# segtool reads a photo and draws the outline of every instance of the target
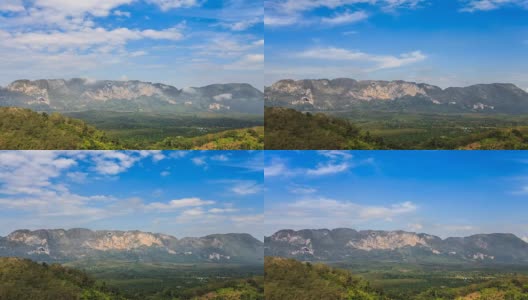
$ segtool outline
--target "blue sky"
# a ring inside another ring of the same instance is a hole
[[[187,236],[203,236],[207,234],[237,232],[249,233],[263,240],[263,153],[244,151],[171,151],[166,152],[148,151],[0,151],[0,235],[4,236],[16,229],[62,228],[66,229],[79,227],[93,229],[138,230],[171,234],[179,238]]]
[[[528,240],[528,220],[525,215],[528,208],[528,153],[511,151],[482,151],[470,152],[448,151],[352,151],[345,152],[332,151],[273,151],[265,153],[265,231],[267,236],[281,229],[304,229],[344,227],[358,229],[402,230],[439,235],[444,238],[450,236],[466,236],[478,233],[508,232]]]
[[[64,78],[79,77],[94,79],[133,79],[171,84],[179,88],[217,83],[243,82],[252,84],[259,89],[263,88],[264,41],[263,36],[263,5],[261,0],[98,0],[82,1],[60,0],[1,0],[0,5],[0,64],[2,68],[0,75],[0,85],[6,85],[16,79]]]
[[[429,83],[443,87],[454,86],[465,86],[477,83],[511,82],[524,89],[528,89],[528,2],[523,0],[302,0],[265,0],[266,72],[266,86],[280,79],[328,78],[345,77],[360,79],[405,80]]]

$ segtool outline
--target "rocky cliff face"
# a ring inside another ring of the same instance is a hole
[[[265,89],[265,104],[271,106],[280,106],[317,111],[344,111],[360,107],[364,109],[416,111],[435,112],[476,112],[499,113],[528,113],[528,93],[512,84],[483,84],[460,88],[452,88],[442,89],[436,86],[420,83],[400,81],[358,81],[351,79],[342,78],[331,80],[324,79],[318,80],[282,80]]]
[[[95,109],[121,111],[176,112],[196,112],[200,111],[246,113],[261,114],[263,110],[263,93],[248,84],[219,84],[202,87],[178,89],[172,86],[162,84],[136,81],[95,81],[84,79],[74,79],[68,80],[58,79],[56,80],[19,80],[10,84],[5,88],[0,90],[0,106],[17,106],[50,111],[81,111]]]
[[[517,263],[528,264],[528,243],[511,234],[484,234],[467,237],[442,239],[432,235],[400,231],[358,231],[351,229],[339,229],[331,230],[323,229],[321,230],[282,230],[265,239],[265,255],[274,256],[291,257],[306,260],[334,261],[360,259],[387,259],[399,261],[434,261],[471,262],[502,263]]]
[[[59,229],[57,230],[18,230],[0,239],[0,256],[12,256],[23,257],[46,261],[69,261],[88,258],[108,258],[132,260],[196,262],[238,262],[257,263],[263,261],[263,244],[248,234],[220,234],[197,238],[186,238],[178,239],[172,236],[138,231],[93,231],[85,229],[77,229],[65,230]]]

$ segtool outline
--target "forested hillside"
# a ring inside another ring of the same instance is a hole
[[[170,136],[163,139],[153,139],[137,134],[136,129],[126,128],[123,131],[136,136],[123,138],[109,134],[90,125],[81,120],[64,116],[58,113],[38,113],[25,108],[0,107],[0,149],[11,150],[51,150],[55,149],[64,150],[96,150],[119,149],[137,149],[188,150],[192,149],[215,150],[258,150],[264,148],[264,127],[257,127],[228,130],[214,133],[198,135],[194,137],[176,136]],[[108,113],[101,112],[105,117]]]
[[[59,149],[94,149],[98,150],[111,149],[117,149],[121,148],[118,143],[108,138],[103,132],[96,129],[79,120],[65,117],[57,113],[50,114],[34,112],[28,109],[16,108],[0,108],[0,149],[11,150],[17,150],[21,149],[28,150],[36,149],[40,150]]]
[[[252,128],[230,130],[191,138],[177,137],[169,137],[158,143],[153,146],[154,149],[163,149],[206,150],[262,150],[264,146],[264,127],[254,127]]]
[[[353,149],[357,150],[370,149],[385,149],[382,139],[371,136],[369,132],[364,132],[347,120],[333,117],[320,113],[315,114],[309,113],[302,113],[292,109],[267,107],[265,110],[265,126],[266,130],[265,141],[265,145],[266,149]]]
[[[369,286],[368,282],[365,281],[345,270],[331,268],[322,264],[303,263],[295,260],[275,257],[265,257],[265,296],[267,300],[280,300],[284,299],[299,300],[336,300],[343,299],[366,300],[378,300],[387,299]]]
[[[105,287],[104,284],[98,284],[91,278],[83,272],[63,267],[57,264],[48,265],[35,263],[29,260],[16,258],[0,258],[0,299],[4,300],[70,300],[74,299],[85,300],[117,300],[124,299],[115,292]]]

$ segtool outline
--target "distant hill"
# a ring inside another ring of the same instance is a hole
[[[293,259],[289,259],[274,257],[265,257],[265,298],[268,300],[281,300],[285,299],[298,300],[332,300],[347,299],[370,300],[380,300],[387,299],[371,288],[367,282],[353,275],[349,272],[344,270],[331,268],[321,264],[302,263]]]
[[[34,149],[38,150],[61,149],[67,150],[80,149],[94,149],[98,150],[109,149],[118,149],[122,147],[116,142],[108,138],[103,132],[96,129],[79,120],[65,117],[57,113],[50,114],[34,112],[28,109],[0,107],[0,149],[9,150],[20,150],[18,149],[30,150]]]
[[[233,281],[229,281],[224,283],[221,283],[222,287],[215,288],[214,290],[207,292],[202,295],[193,297],[192,300],[215,300],[213,299],[222,300],[264,300],[264,278],[261,276]]]
[[[50,265],[44,264],[39,264],[26,259],[14,258],[0,258],[0,299],[19,300],[29,300],[33,299],[46,300],[70,300],[74,299],[87,300],[119,300],[124,298],[109,290],[103,286],[98,285],[95,281],[83,272],[68,268],[63,267],[57,264]]]
[[[413,282],[417,286],[418,292],[406,290],[405,286],[406,282],[404,278],[412,272],[408,269],[400,270],[396,273],[386,273],[390,266],[379,273],[371,271],[377,275],[372,276],[371,272],[362,272],[361,277],[353,274],[348,270],[331,267],[320,263],[301,262],[294,259],[267,256],[265,260],[265,293],[266,299],[291,299],[308,300],[312,299],[333,300],[337,299],[378,300],[504,300],[512,299],[521,300],[528,298],[528,276],[520,274],[512,273],[503,274],[499,272],[493,273],[489,269],[483,273],[477,273],[477,283],[470,279],[461,285],[453,287],[446,282],[435,287],[421,284],[421,278],[431,276],[430,273],[420,273],[416,275],[419,280]],[[458,272],[444,271],[454,277],[461,276],[461,267]],[[363,279],[364,275],[375,279],[373,281]]]
[[[342,261],[365,260],[404,262],[455,263],[506,264],[519,264],[528,265],[528,243],[512,234],[480,234],[467,237],[451,237],[444,239],[428,234],[399,231],[380,231],[370,230],[358,231],[351,229],[341,228],[332,230],[325,229],[317,230],[282,230],[265,239],[265,255],[287,257],[311,261]]]
[[[359,81],[347,78],[340,78],[332,80],[325,79],[311,80],[282,80],[265,89],[265,106],[275,106],[288,107],[306,111],[345,111],[350,110],[443,113],[469,113],[473,112],[488,113],[523,114],[528,113],[528,93],[515,85],[506,83],[481,84],[464,87],[451,87],[444,89],[429,84],[400,81],[383,81],[369,80]]]
[[[216,84],[203,87],[192,87],[180,89],[166,84],[135,81],[92,80],[76,78],[68,80],[63,79],[19,80],[13,82],[4,88],[0,89],[0,106],[13,106],[30,108],[39,111],[49,111],[64,112],[98,110],[125,112],[172,112],[176,113],[189,112],[247,113],[252,114],[263,114],[263,93],[250,85],[242,83],[222,84]]]
[[[458,288],[453,288],[431,289],[420,294],[412,298],[414,300],[427,300],[431,299],[446,300],[454,299],[459,300],[509,300],[507,299],[522,300],[528,298],[528,277],[521,275],[515,275],[511,278],[492,279],[483,283],[473,284]]]
[[[153,146],[154,149],[178,149],[201,150],[262,150],[264,145],[264,127],[253,127],[255,128],[237,129],[190,138],[178,137],[169,137],[158,143]]]
[[[384,149],[385,147],[381,139],[373,137],[367,132],[363,132],[357,127],[349,121],[330,116],[320,113],[316,114],[306,113],[302,113],[292,109],[273,107],[266,107],[265,112],[265,127],[266,131],[264,144],[266,149],[294,149],[298,150],[307,149],[353,149],[357,150],[368,149]]]
[[[10,256],[28,258],[39,261],[58,262],[66,262],[84,259],[102,260],[106,259],[151,262],[195,262],[238,263],[258,264],[263,262],[263,243],[248,234],[217,234],[196,238],[191,237],[178,239],[169,235],[135,231],[114,231],[110,230],[96,231],[85,229],[74,229],[66,230],[58,229],[56,230],[18,230],[0,239],[0,256]]]

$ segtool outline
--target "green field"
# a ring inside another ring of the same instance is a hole
[[[439,291],[447,292],[452,291],[473,285],[480,285],[496,281],[500,281],[507,280],[521,276],[528,284],[528,266],[504,265],[453,264],[408,264],[384,262],[357,263],[329,262],[329,266],[348,270],[368,281],[374,289],[383,291],[385,295],[392,299],[422,299],[422,294],[434,291]],[[528,290],[526,295],[528,298]]]
[[[377,261],[345,262],[302,262],[291,259],[272,257],[266,257],[265,264],[265,293],[268,299],[307,299],[330,300],[336,299],[357,300],[528,300],[528,266],[508,265],[450,264],[418,264]]]
[[[144,149],[151,148],[153,144],[161,142],[167,138],[189,138],[236,129],[249,128],[263,125],[263,117],[258,115],[236,114],[212,114],[208,113],[192,114],[154,113],[128,112],[87,111],[85,112],[79,112],[65,113],[65,115],[82,120],[98,129],[103,131],[111,138],[121,141],[127,148],[136,149]]]
[[[119,291],[121,295],[131,300],[148,299],[164,300],[169,299],[190,299],[204,295],[211,292],[226,289],[232,289],[245,292],[249,295],[255,292],[258,296],[261,277],[263,273],[263,265],[250,266],[246,265],[216,264],[192,264],[146,263],[117,261],[109,262],[86,261],[66,264],[67,267],[82,270],[110,289]],[[243,299],[260,299],[256,297]]]
[[[469,114],[413,114],[382,112],[355,112],[332,112],[334,116],[350,120],[364,131],[368,131],[373,136],[382,138],[388,148],[395,149],[528,149],[528,115],[494,115],[473,113]]]
[[[360,111],[315,113],[311,112],[301,112],[291,109],[275,107],[266,107],[265,112],[265,148],[272,150],[278,149],[289,150],[297,149],[332,150],[432,150],[440,149],[447,150],[461,149],[474,150],[515,150],[528,149],[528,116],[524,115],[507,116],[502,115],[466,114],[421,114],[417,113],[409,114],[397,112],[366,112]]]

